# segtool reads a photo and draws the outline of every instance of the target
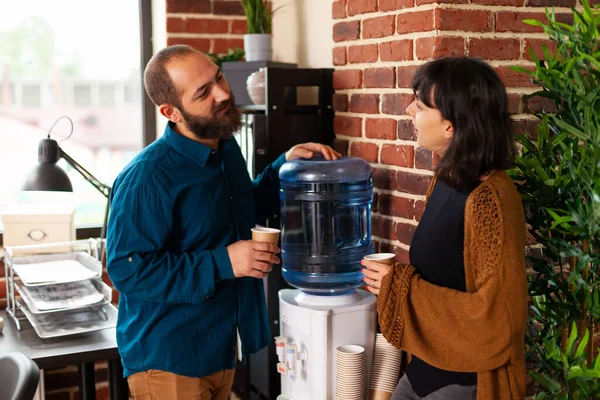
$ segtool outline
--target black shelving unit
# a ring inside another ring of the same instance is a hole
[[[250,98],[246,88],[246,82],[249,75],[263,67],[268,68],[296,69],[298,65],[291,63],[285,63],[270,61],[255,61],[251,62],[222,62],[222,71],[235,97],[236,104],[244,106],[254,104]]]
[[[239,140],[246,159],[251,176],[255,176],[284,152],[296,144],[307,142],[316,142],[331,145],[334,141],[332,98],[334,92],[332,83],[333,69],[313,69],[287,68],[268,67],[265,75],[266,87],[265,105],[242,105],[243,125]],[[277,358],[273,341],[267,348],[249,357],[247,365],[238,363],[234,388],[235,392],[246,400],[275,400],[281,392],[281,379],[276,370]],[[275,267],[265,280],[265,290],[272,337],[279,336],[279,312],[278,291],[289,286],[282,278],[281,268]],[[317,104],[303,105],[298,103],[298,92],[301,87],[318,88]],[[277,214],[260,223],[265,226],[280,227],[280,216]],[[235,93],[247,88],[232,86],[236,98],[243,97]],[[229,69],[225,65],[224,72]]]

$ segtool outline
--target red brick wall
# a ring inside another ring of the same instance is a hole
[[[203,52],[218,53],[227,53],[229,48],[243,48],[243,36],[247,31],[246,20],[239,0],[167,0],[167,45],[178,44],[188,44]]]
[[[407,251],[415,228],[423,212],[423,199],[437,158],[432,153],[417,147],[409,118],[404,113],[407,106],[413,99],[410,82],[415,69],[429,59],[445,56],[472,56],[486,60],[493,66],[506,84],[516,132],[522,132],[533,127],[535,120],[522,113],[521,96],[534,90],[527,77],[509,70],[512,65],[533,66],[526,48],[531,46],[539,56],[545,38],[542,29],[521,23],[523,19],[543,19],[545,5],[557,6],[556,12],[563,19],[571,13],[567,7],[575,4],[575,0],[433,0],[335,0],[332,6],[334,47],[332,51],[333,62],[335,66],[334,85],[336,92],[334,96],[336,145],[341,149],[369,161],[374,168],[375,201],[373,207],[373,237],[380,251],[395,251],[401,260],[407,261]]]

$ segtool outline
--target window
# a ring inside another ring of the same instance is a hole
[[[76,0],[32,0],[24,2],[0,0],[0,88],[0,168],[3,184],[0,193],[0,214],[11,204],[18,202],[48,201],[55,198],[61,202],[68,198],[76,204],[75,222],[77,226],[102,224],[106,199],[63,160],[58,164],[67,171],[73,185],[73,194],[19,192],[27,173],[37,164],[37,147],[40,140],[46,136],[53,123],[64,114],[73,120],[74,128],[71,138],[59,144],[62,149],[100,180],[109,185],[126,164],[140,151],[144,144],[141,57],[141,48],[149,44],[140,43],[140,24],[144,21],[149,24],[149,10],[144,11],[136,1],[106,0],[93,2]],[[67,121],[60,121],[50,135],[59,142],[67,136],[70,127]],[[141,19],[140,10],[148,14]]]
[[[73,86],[73,100],[74,100],[72,105],[76,107],[88,107],[92,105],[91,96],[91,83],[85,82],[81,82]]]
[[[21,88],[22,92],[21,97],[21,103],[23,107],[39,108],[41,105],[41,94],[42,86],[38,83],[30,83],[26,84],[23,84]]]
[[[99,105],[103,106],[114,107],[115,105],[116,88],[114,85],[106,84],[102,84],[99,88]]]

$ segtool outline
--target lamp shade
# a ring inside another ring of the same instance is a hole
[[[29,174],[22,188],[23,191],[60,191],[73,192],[73,187],[65,171],[55,164],[49,163],[41,163],[36,166]]]
[[[72,185],[65,171],[56,165],[61,153],[59,146],[55,140],[49,138],[41,140],[38,149],[38,160],[39,164],[30,172],[22,188],[23,191],[64,191],[73,192]]]

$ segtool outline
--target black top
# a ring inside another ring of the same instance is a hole
[[[423,215],[412,240],[409,254],[410,262],[423,279],[435,285],[465,292],[466,288],[463,253],[464,239],[464,213],[466,201],[468,194],[458,192],[439,179],[430,197]],[[412,360],[407,367],[406,374],[413,389],[418,396],[423,397],[443,387],[453,384],[465,386],[476,385],[477,381],[476,373],[462,373],[446,371],[433,366],[413,355]]]

